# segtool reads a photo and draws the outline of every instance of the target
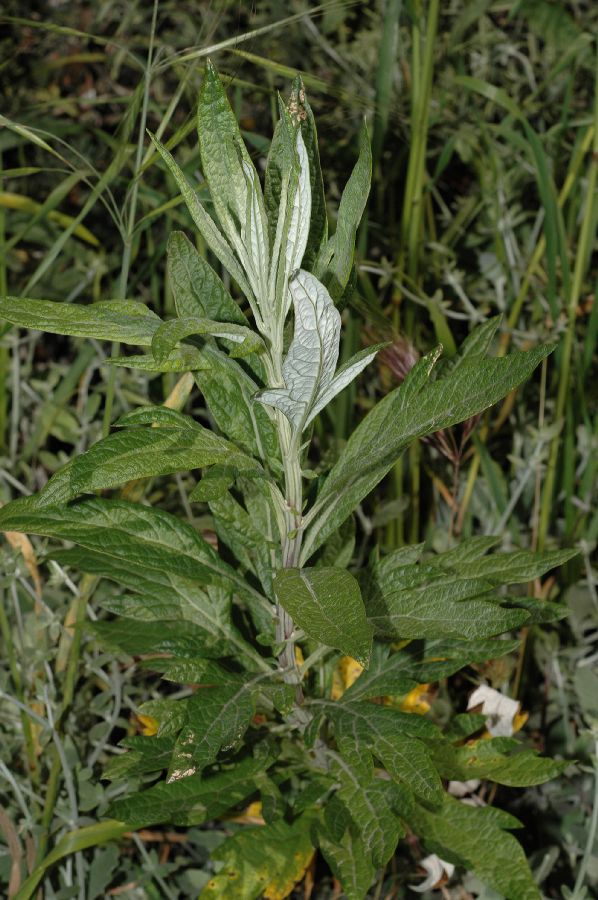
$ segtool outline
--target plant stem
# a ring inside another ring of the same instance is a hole
[[[60,710],[55,725],[57,731],[61,731],[67,713],[73,700],[79,666],[80,649],[88,599],[92,593],[98,581],[98,577],[86,575],[82,580],[80,588],[71,644],[66,672],[64,680]],[[61,764],[60,756],[55,745],[52,751],[51,763],[41,823],[42,829],[39,837],[36,856],[36,866],[40,865],[46,853],[50,835],[55,806],[60,786]]]
[[[17,699],[25,706],[26,699],[20,671],[18,667],[10,625],[4,605],[4,596],[3,591],[0,600],[0,634],[4,642],[6,655]],[[29,771],[34,783],[39,783],[39,765],[35,750],[35,743],[30,720],[26,713],[21,710],[20,715]]]
[[[598,737],[596,737],[594,747],[594,761],[595,779],[593,805],[592,813],[585,850],[577,875],[571,900],[581,900],[584,895],[582,892],[583,885],[592,854],[593,849],[598,829]]]
[[[139,126],[133,180],[129,202],[129,206],[118,287],[118,299],[126,299],[131,261],[139,186],[142,165],[151,79],[151,71],[153,59],[158,7],[158,0],[154,0],[153,7],[147,61],[143,76],[144,80],[144,91]],[[110,428],[116,383],[117,367],[112,365],[109,370],[103,421],[103,435],[107,437]],[[119,352],[119,343],[113,342],[111,350],[111,357],[117,356]]]
[[[280,438],[285,478],[285,533],[282,540],[282,564],[285,569],[298,566],[302,540],[302,477],[297,434],[292,433],[288,420],[281,413],[278,417]],[[297,684],[296,697],[298,705],[303,703],[303,693],[300,683],[300,677],[296,663],[294,642],[291,637],[294,629],[294,624],[292,619],[278,602],[277,614],[276,639],[278,643],[284,642],[284,647],[279,657],[279,664],[285,672],[284,679]]]
[[[0,450],[4,450],[7,446],[8,404],[8,387],[9,353],[7,346],[1,346],[0,351]],[[5,213],[4,208],[0,206],[0,296],[5,296],[7,292],[7,280],[5,238]],[[0,151],[0,192],[3,187],[2,171],[3,167],[2,155]]]
[[[575,332],[576,315],[596,225],[596,191],[598,179],[598,53],[597,51],[594,108],[594,126],[592,151],[589,166],[586,194],[586,202],[577,251],[573,279],[567,309],[568,321],[562,347],[560,372],[555,412],[555,419],[558,424],[563,424],[566,404],[570,389],[571,362]],[[562,438],[560,433],[553,438],[550,449],[542,496],[538,536],[538,550],[543,551],[549,527],[556,476],[557,465]]]

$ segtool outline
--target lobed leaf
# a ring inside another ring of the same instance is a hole
[[[63,503],[84,493],[117,487],[135,479],[171,474],[217,464],[231,465],[240,470],[259,471],[259,463],[247,456],[234,445],[188,417],[162,407],[148,407],[122,418],[118,424],[132,426],[125,430],[114,433],[98,442],[87,451],[74,458],[49,479],[47,484],[30,502],[31,506],[40,507]],[[131,427],[154,423],[160,427]]]
[[[442,785],[425,740],[441,740],[440,731],[427,719],[373,703],[348,701],[344,703],[325,703],[327,714],[334,724],[336,736],[343,756],[353,760],[358,759],[369,768],[368,757],[375,756],[382,763],[391,777],[397,782],[406,784],[418,797],[430,804],[439,804],[442,799]]]
[[[487,885],[506,897],[518,900],[540,900],[540,891],[536,885],[522,848],[515,838],[505,832],[503,828],[517,827],[517,820],[491,807],[471,807],[445,794],[442,807],[439,811],[429,810],[418,804],[406,815],[407,822],[421,838],[426,847],[448,861],[472,871]]]
[[[216,818],[243,801],[255,791],[255,777],[268,768],[271,760],[260,758],[248,758],[213,775],[193,775],[177,781],[159,783],[152,787],[114,801],[109,808],[109,815],[127,824],[131,830],[137,830],[146,826],[167,823],[183,826],[197,825]]]
[[[430,382],[429,374],[434,362],[434,356],[422,359],[411,371],[404,384],[387,395],[364,419],[350,437],[341,455],[325,481],[314,509],[314,519],[306,536],[301,559],[304,563],[386,474],[400,455],[415,439],[453,425],[482,411],[495,403],[528,377],[553,348],[546,346],[526,352],[517,352],[500,359],[468,359],[443,378]]]

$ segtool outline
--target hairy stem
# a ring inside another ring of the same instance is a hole
[[[282,539],[282,564],[286,569],[298,566],[302,540],[302,479],[298,438],[292,433],[288,420],[280,414],[279,419],[279,429],[285,478],[285,507],[284,511],[285,529]],[[277,623],[276,638],[278,643],[285,643],[279,657],[279,664],[285,672],[285,680],[297,684],[296,697],[299,704],[303,703],[303,692],[299,682],[300,678],[295,657],[295,646],[292,637],[294,626],[293,620],[278,602],[277,607]]]

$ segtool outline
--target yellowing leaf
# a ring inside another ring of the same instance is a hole
[[[262,814],[262,801],[252,801],[241,814],[232,817],[228,820],[239,824],[256,825],[264,825],[265,823]]]
[[[7,540],[13,549],[20,551],[34,586],[37,599],[41,599],[42,591],[42,585],[34,549],[28,537],[24,534],[12,531],[5,531],[4,534]]]
[[[42,209],[42,205],[27,197],[19,194],[7,192],[0,192],[0,206],[5,208],[17,210],[32,214],[38,214]],[[54,222],[64,229],[69,228],[75,220],[72,217],[56,210],[50,210],[46,215],[49,220]],[[83,224],[77,224],[73,231],[74,235],[78,237],[85,242],[94,246],[99,246],[99,241]]]
[[[141,733],[145,736],[152,736],[156,735],[159,727],[159,723],[158,720],[151,716],[141,714],[137,714],[136,717],[141,727]]]
[[[356,660],[349,656],[343,656],[339,661],[333,673],[333,678],[331,692],[331,699],[335,700],[339,699],[348,688],[351,687],[364,670],[364,667]]]
[[[401,710],[405,712],[414,713],[420,715],[424,715],[430,710],[431,704],[425,698],[430,688],[430,684],[419,684],[405,695],[401,701],[400,706]]]
[[[282,820],[270,825],[247,827],[225,841],[214,853],[212,859],[222,861],[222,866],[206,885],[200,895],[201,900],[216,898],[220,900],[256,900],[261,897],[271,900],[283,900],[290,895],[295,885],[303,876],[312,859],[314,851],[310,835],[314,815],[307,813],[290,824]]]
[[[290,895],[294,887],[303,877],[313,858],[315,852],[313,847],[302,846],[293,853],[293,862],[285,876],[274,879],[267,887],[263,895],[266,900],[283,900]]]

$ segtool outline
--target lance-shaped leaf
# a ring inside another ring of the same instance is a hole
[[[197,128],[202,166],[216,211],[224,229],[228,231],[230,221],[239,231],[245,220],[249,190],[243,163],[257,180],[257,174],[245,146],[236,120],[219,77],[212,64],[207,62],[198,103]],[[263,229],[267,233],[266,217],[261,192],[255,194]]]
[[[435,381],[429,380],[431,370],[438,356],[437,352],[419,361],[409,374],[403,385],[388,394],[364,419],[350,437],[337,462],[326,479],[313,511],[313,522],[305,538],[301,561],[305,562],[384,476],[405,449],[417,438],[457,423],[488,408],[529,377],[539,363],[552,351],[553,347],[545,346],[526,352],[517,352],[500,359],[469,358],[457,368]]]
[[[169,356],[179,341],[194,335],[207,335],[223,339],[231,344],[230,355],[234,357],[244,356],[250,353],[264,350],[265,346],[261,336],[246,326],[232,323],[219,322],[206,318],[186,317],[170,320],[163,323],[154,334],[152,341],[152,352],[157,361],[161,362]]]
[[[260,405],[252,402],[258,390],[258,385],[252,376],[237,362],[227,357],[215,347],[207,347],[201,352],[209,363],[209,370],[196,373],[196,383],[203,394],[216,424],[222,432],[254,456],[265,461],[271,466],[276,464],[280,456],[277,432],[274,424],[271,420],[266,409]]]
[[[248,488],[244,491],[247,509],[242,506],[230,493],[224,492],[222,496],[211,501],[210,507],[219,541],[228,546],[242,567],[254,573],[260,580],[267,596],[273,596],[272,587],[273,568],[280,557],[281,540],[274,513],[268,498],[259,492],[259,487],[254,485],[257,489],[252,491],[250,496]]]
[[[291,117],[299,121],[309,166],[311,193],[311,211],[308,240],[302,260],[302,265],[310,271],[318,252],[326,241],[328,229],[326,204],[320,160],[316,125],[312,110],[307,100],[305,89],[300,77],[294,80],[289,104],[289,109]]]
[[[217,274],[182,232],[176,231],[170,234],[167,247],[167,270],[177,312],[180,318],[195,317],[211,319],[217,321],[246,325],[247,321],[241,310]]]
[[[522,551],[517,551],[509,553],[498,553],[473,561],[460,563],[458,567],[459,576],[463,578],[473,577],[486,579],[494,585],[524,583],[540,577],[549,571],[562,565],[577,555],[579,551],[569,548],[561,550],[540,552]],[[442,553],[436,563],[443,566]]]
[[[241,229],[240,242],[235,231],[231,237],[231,241],[236,249],[261,310],[262,318],[267,322],[271,312],[271,304],[268,292],[268,279],[270,267],[270,254],[266,220],[260,183],[255,169],[242,159],[242,166],[247,185],[247,191],[245,217]]]
[[[162,782],[150,788],[112,802],[109,814],[126,823],[133,829],[164,823],[170,823],[183,826],[197,825],[219,816],[245,799],[255,791],[255,777],[268,768],[271,763],[269,759],[249,758],[212,776],[196,775],[173,782]]]
[[[485,884],[497,891],[503,896],[520,900],[540,900],[540,891],[536,885],[522,848],[514,837],[502,830],[520,827],[520,823],[511,816],[493,807],[472,807],[444,794],[442,809],[431,811],[418,804],[404,815],[409,825],[421,838],[426,848],[452,863],[474,872]]]
[[[308,239],[311,217],[311,190],[309,164],[307,153],[301,132],[297,130],[296,145],[299,167],[297,183],[293,193],[288,230],[285,235],[285,268],[284,281],[287,285],[292,274],[301,267]],[[293,299],[293,290],[287,290],[286,294],[283,319],[285,318]]]
[[[231,247],[201,203],[196,192],[189,184],[183,172],[167,149],[161,143],[158,139],[151,135],[151,139],[175,180],[191,216],[196,226],[204,238],[209,248],[234,279],[249,300],[253,299],[253,293],[245,275],[234,254]]]
[[[237,638],[230,622],[230,602],[225,599],[221,602],[197,589],[206,585],[220,586],[267,606],[268,602],[222,559],[193,527],[164,511],[120,500],[104,500],[97,498],[65,506],[36,507],[27,498],[9,503],[0,510],[0,526],[5,530],[37,534],[75,542],[80,549],[64,551],[62,557],[88,572],[105,576],[141,594],[139,605],[145,611],[145,619],[185,619],[193,621],[215,636],[229,639],[239,648],[251,649]],[[124,615],[135,615],[134,608],[121,610]]]
[[[375,643],[370,665],[344,693],[341,702],[370,699],[385,696],[406,694],[418,684],[440,680],[472,663],[495,659],[515,651],[519,645],[518,640],[477,640],[471,641],[438,639],[426,641],[423,651],[413,652],[411,647],[390,653],[388,647]]]
[[[128,748],[128,752],[110,758],[102,773],[102,779],[114,781],[121,781],[131,776],[158,773],[167,768],[171,757],[175,739],[172,735],[159,737],[155,735],[149,737],[134,735],[120,743]]]
[[[287,307],[288,285],[288,277],[293,270],[287,270],[287,248],[292,219],[294,215],[296,205],[300,204],[299,192],[300,170],[297,129],[287,109],[279,96],[279,106],[280,116],[276,125],[267,160],[265,176],[265,203],[268,215],[272,250],[269,278],[269,295],[275,299],[276,309],[281,316]],[[295,234],[299,222],[295,214]],[[305,191],[305,178],[301,184]]]
[[[173,349],[159,361],[151,354],[114,357],[103,360],[104,364],[143,370],[153,372],[163,373],[168,372],[194,372],[209,369],[209,363],[197,347],[189,345],[184,345]]]
[[[225,654],[228,649],[228,642],[214,638],[209,632],[189,621],[162,621],[142,622],[131,619],[119,618],[113,621],[100,621],[89,624],[89,628],[96,636],[100,643],[133,656],[160,654],[171,654],[194,657],[198,655],[217,658]]]
[[[55,474],[31,502],[38,507],[65,502],[81,494],[119,486],[134,479],[175,473],[220,463],[231,465],[240,470],[259,471],[260,466],[231,443],[218,436],[189,417],[161,407],[141,409],[120,420],[121,425],[157,424],[161,427],[130,427],[110,435],[97,443],[86,452],[74,458]]]
[[[339,207],[335,232],[320,252],[314,264],[314,274],[324,282],[335,302],[340,299],[348,282],[353,264],[356,234],[369,194],[371,179],[372,158],[368,133],[364,123],[360,136],[360,147],[358,160],[343,192]]]
[[[376,629],[387,635],[436,638],[444,636],[479,638],[497,634],[525,621],[525,616],[544,617],[551,622],[563,609],[530,598],[504,597],[492,594],[493,588],[501,584],[524,582],[538,576],[570,559],[576,551],[566,550],[537,554],[521,551],[475,558],[477,550],[483,552],[490,546],[487,540],[471,546],[468,559],[467,549],[457,558],[453,551],[429,559],[424,563],[401,565],[395,553],[374,565],[365,593],[368,617]],[[508,626],[513,607],[519,608],[520,621]]]
[[[283,375],[285,387],[262,391],[257,397],[261,402],[279,408],[290,421],[296,433],[300,434],[324,406],[341,390],[355,378],[375,356],[375,350],[360,354],[335,374],[339,351],[341,319],[326,289],[313,275],[302,270],[290,281],[290,291],[293,299],[295,315],[294,337],[283,365]]]
[[[343,755],[354,764],[358,759],[365,775],[371,766],[368,762],[372,755],[382,763],[393,780],[405,784],[419,797],[428,803],[437,804],[442,800],[442,785],[428,748],[423,741],[438,741],[441,737],[439,730],[427,719],[369,702],[351,702],[341,703],[325,702],[326,712],[334,724],[336,737]]]
[[[127,300],[103,301],[87,305],[23,298],[5,297],[0,299],[0,317],[18,326],[63,335],[93,338],[143,346],[150,346],[154,334],[162,320],[143,303]]]
[[[367,667],[372,646],[372,630],[365,617],[365,611],[358,583],[350,573],[342,569],[322,567],[301,569],[291,568],[279,570],[274,580],[274,590],[279,601],[296,623],[313,639],[340,650],[345,654],[353,657]]]
[[[390,636],[415,639],[426,637],[432,638],[449,637],[472,639],[490,637],[519,627],[529,619],[529,615],[525,610],[507,609],[477,597],[485,590],[484,583],[476,580],[466,581],[450,580],[445,583],[425,583],[414,589],[392,591],[372,601],[367,607],[368,620],[378,633]]]

